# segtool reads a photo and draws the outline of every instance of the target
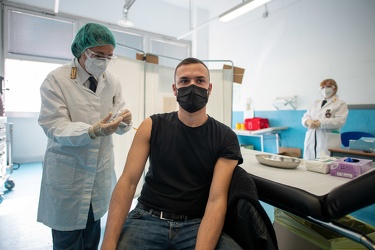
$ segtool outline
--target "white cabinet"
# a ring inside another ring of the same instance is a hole
[[[13,181],[9,179],[10,175],[12,172],[12,162],[8,159],[12,156],[9,156],[8,151],[8,144],[9,142],[7,138],[7,118],[5,117],[0,117],[0,185],[4,185],[6,189],[11,190],[15,185]],[[0,195],[0,204],[3,200],[3,197],[1,192]]]

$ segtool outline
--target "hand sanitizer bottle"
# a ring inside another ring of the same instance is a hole
[[[246,104],[244,112],[244,121],[245,119],[254,118],[254,111],[252,102],[251,98],[247,98],[246,100]]]

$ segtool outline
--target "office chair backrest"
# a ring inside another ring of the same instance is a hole
[[[342,144],[344,147],[348,147],[349,145],[349,141],[352,140],[357,140],[361,138],[362,137],[375,137],[372,134],[364,132],[351,131],[349,132],[345,132],[341,134],[341,140]]]

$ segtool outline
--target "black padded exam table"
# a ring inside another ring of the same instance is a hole
[[[282,169],[270,167],[262,165],[256,160],[255,155],[263,152],[245,149],[242,149],[244,162],[241,166],[252,175],[257,187],[259,199],[271,205],[296,215],[318,225],[338,233],[346,237],[364,245],[369,249],[375,249],[375,245],[373,241],[364,234],[337,223],[335,220],[364,207],[375,203],[375,170],[366,173],[352,180],[308,171],[304,165],[300,165],[295,169]]]

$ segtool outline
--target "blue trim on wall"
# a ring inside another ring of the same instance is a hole
[[[279,146],[285,147],[298,148],[303,152],[304,140],[306,130],[301,123],[301,119],[306,110],[279,110],[275,111],[255,111],[255,117],[268,118],[270,127],[287,126],[289,130],[280,131],[279,136],[280,141]],[[354,131],[358,131],[370,133],[375,136],[375,109],[368,109],[364,110],[354,109],[349,111],[348,117],[345,125],[341,128],[341,132]],[[256,150],[260,150],[260,141],[254,138],[239,136],[239,140],[241,144],[253,144]],[[275,142],[272,138],[265,140],[265,152],[276,153]],[[243,112],[233,112],[232,127],[235,128],[235,123],[243,123],[244,119]]]
[[[341,132],[354,131],[366,132],[371,134],[375,136],[375,109],[364,110],[354,109],[353,110],[349,110],[349,112],[346,124],[342,127]]]

